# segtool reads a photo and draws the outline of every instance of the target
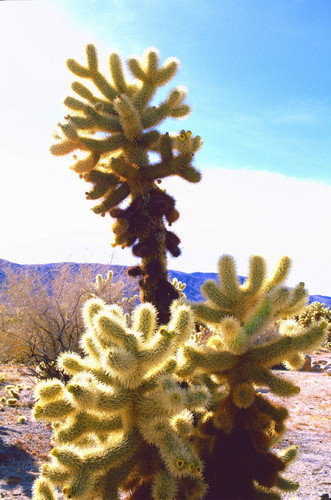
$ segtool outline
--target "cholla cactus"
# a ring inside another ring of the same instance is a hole
[[[193,315],[189,306],[174,302],[171,311],[171,319],[168,325],[157,328],[157,312],[152,304],[142,304],[135,309],[132,320],[132,327],[128,328],[123,311],[118,305],[107,305],[100,299],[92,298],[84,306],[84,317],[87,330],[81,340],[81,346],[87,356],[81,357],[74,353],[63,353],[58,360],[59,367],[72,377],[67,387],[57,379],[39,382],[34,393],[38,399],[33,411],[34,418],[53,424],[55,448],[51,452],[52,462],[42,465],[41,476],[34,485],[34,500],[55,499],[55,487],[61,487],[65,498],[80,499],[94,498],[117,499],[121,488],[134,498],[173,499],[179,491],[179,498],[195,499],[204,496],[206,487],[202,478],[202,463],[190,439],[193,429],[193,412],[206,407],[210,397],[208,389],[197,384],[181,388],[175,375],[176,361],[174,357],[182,344],[188,339],[193,327]]]
[[[300,325],[305,327],[313,324],[322,320],[326,321],[328,330],[328,333],[325,342],[325,346],[331,347],[331,312],[330,307],[326,307],[325,303],[321,303],[317,301],[310,304],[301,314],[295,317],[295,319]]]
[[[124,297],[124,293],[125,285],[122,280],[114,282],[113,280],[114,276],[114,272],[109,270],[105,279],[100,273],[96,277],[94,286],[96,291],[96,296],[101,298],[107,303],[116,303],[120,305],[127,313],[131,313],[138,298],[138,295],[134,294],[133,295]]]
[[[76,76],[90,80],[100,93],[95,95],[80,82],[74,82],[71,87],[80,98],[66,97],[65,104],[70,110],[66,123],[59,124],[62,137],[57,133],[58,142],[50,150],[55,155],[64,155],[75,152],[73,170],[87,181],[93,184],[93,188],[87,194],[88,199],[102,199],[101,203],[93,208],[94,212],[103,215],[107,213],[117,219],[113,226],[115,237],[113,246],[132,247],[133,254],[142,259],[141,265],[130,268],[128,272],[130,276],[141,276],[139,283],[143,302],[151,302],[157,307],[160,322],[166,324],[169,320],[170,303],[178,297],[178,293],[168,280],[166,261],[166,251],[177,257],[180,253],[178,236],[165,228],[165,221],[170,225],[178,219],[179,214],[175,208],[175,200],[156,185],[161,179],[171,175],[177,175],[190,182],[199,182],[200,174],[192,165],[192,157],[202,144],[200,137],[183,130],[171,137],[168,133],[162,134],[154,128],[168,117],[183,118],[189,114],[190,107],[183,103],[187,90],[179,86],[171,91],[166,100],[156,107],[150,103],[159,88],[171,80],[179,67],[179,61],[173,58],[168,60],[160,67],[158,51],[153,48],[147,49],[142,61],[132,57],[128,61],[128,67],[134,79],[129,81],[125,77],[121,60],[117,53],[111,54],[109,60],[112,82],[108,81],[99,71],[97,53],[94,45],[86,45],[87,67],[83,66],[70,58],[66,65]],[[116,206],[129,197],[128,207],[123,209]],[[151,163],[151,152],[159,155],[159,162]],[[79,149],[86,157],[79,159],[76,154]]]
[[[120,296],[122,293],[124,286],[124,285],[123,281],[117,282],[115,285],[113,282],[113,271],[109,270],[106,277],[107,278],[103,278],[102,274],[98,274],[96,277],[95,282],[95,288],[97,293],[100,298],[106,293],[109,293],[109,290],[115,286],[120,289],[116,292]],[[111,300],[111,302],[116,302],[116,300]]]
[[[279,474],[296,455],[296,448],[285,449],[278,457],[269,450],[281,437],[285,430],[284,422],[288,415],[287,408],[273,404],[257,390],[262,386],[267,386],[274,395],[291,396],[299,392],[299,388],[289,381],[272,373],[270,367],[285,360],[291,368],[299,368],[304,362],[303,353],[312,349],[323,341],[325,334],[325,323],[314,325],[305,329],[293,328],[293,322],[282,323],[281,337],[256,345],[255,339],[263,333],[273,321],[297,314],[307,302],[307,293],[302,282],[292,290],[283,285],[290,267],[290,259],[283,257],[273,277],[266,279],[265,260],[257,255],[251,258],[249,276],[243,285],[239,284],[233,259],[229,256],[223,256],[219,262],[219,284],[211,279],[202,286],[202,291],[207,299],[207,303],[191,304],[197,319],[207,323],[215,332],[204,347],[186,346],[183,350],[184,362],[177,372],[180,376],[193,380],[199,375],[213,393],[213,402],[209,412],[201,418],[196,437],[203,458],[206,462],[206,480],[210,487],[207,498],[280,498],[277,491],[295,490],[299,485],[285,479]]]
[[[186,296],[184,292],[182,291],[186,288],[186,284],[179,281],[176,277],[172,279],[172,284],[178,292],[179,294],[179,298],[183,300],[181,301],[185,301],[186,300]]]

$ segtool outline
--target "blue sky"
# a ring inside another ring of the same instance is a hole
[[[179,84],[188,87],[187,101],[192,107],[192,114],[184,121],[168,120],[162,126],[163,130],[176,131],[185,128],[202,137],[204,144],[195,159],[195,165],[202,171],[203,179],[199,185],[191,186],[183,180],[171,179],[166,187],[176,198],[181,217],[173,228],[182,239],[182,256],[169,261],[169,268],[185,271],[215,271],[218,256],[229,252],[237,259],[239,272],[245,275],[249,256],[254,253],[265,255],[271,268],[284,253],[293,259],[292,281],[305,281],[310,292],[331,295],[331,246],[329,233],[331,206],[331,65],[331,3],[327,0],[166,0],[117,0],[59,0],[55,1],[0,1],[0,43],[3,48],[2,65],[6,69],[0,82],[0,92],[5,119],[0,124],[3,193],[0,200],[0,208],[6,216],[3,222],[0,258],[22,263],[49,262],[68,260],[125,263],[135,262],[129,251],[111,248],[111,221],[93,215],[84,196],[87,187],[69,170],[70,158],[52,158],[48,152],[56,125],[67,112],[61,102],[70,91],[71,73],[66,69],[65,58],[73,57],[84,63],[84,46],[94,42],[106,69],[108,54],[114,50],[120,52],[125,59],[134,53],[140,55],[147,46],[159,48],[162,60],[174,55],[181,61],[181,68],[173,81],[164,89],[166,93]]]
[[[141,1],[138,8],[134,1],[98,2],[98,9],[91,9],[92,2],[71,0],[60,3],[69,15],[76,19],[77,27],[87,25],[99,42],[98,46],[106,51],[114,47],[123,54],[140,53],[149,45],[157,46],[164,58],[172,54],[180,59],[182,67],[177,79],[189,88],[189,100],[194,110],[189,124],[203,135],[205,146],[198,161],[214,162],[215,166],[229,164],[235,168],[251,166],[301,178],[331,183],[330,153],[331,111],[330,23],[331,5],[329,1],[238,0],[190,1],[183,0],[157,1]]]

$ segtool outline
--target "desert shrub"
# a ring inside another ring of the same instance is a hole
[[[99,274],[95,279],[95,272],[91,266],[82,266],[74,274],[69,263],[59,265],[58,270],[50,275],[39,271],[37,267],[16,272],[10,267],[5,272],[5,279],[1,290],[0,329],[0,361],[4,363],[12,362],[23,363],[28,373],[39,378],[56,377],[62,378],[55,361],[59,354],[64,351],[80,352],[78,341],[83,331],[81,312],[82,304],[89,298],[95,295],[103,299],[108,303],[121,303],[125,310],[129,312],[136,297],[134,293],[135,283],[127,278],[113,282],[113,273],[109,272],[105,279]]]

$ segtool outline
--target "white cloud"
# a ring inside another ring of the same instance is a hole
[[[328,228],[331,210],[331,186],[286,177],[279,174],[250,170],[208,169],[203,172],[203,179],[200,184],[191,185],[175,178],[166,182],[170,194],[175,195],[181,216],[174,229],[182,239],[183,256],[173,260],[170,267],[189,272],[196,271],[216,271],[216,264],[220,255],[231,254],[236,258],[239,274],[247,275],[249,257],[255,253],[266,257],[270,271],[283,255],[288,255],[293,263],[289,283],[295,284],[303,280],[311,293],[331,295],[331,248]]]

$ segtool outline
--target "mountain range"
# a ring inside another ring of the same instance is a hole
[[[91,270],[93,275],[101,274],[105,277],[108,271],[113,270],[115,282],[117,277],[122,280],[128,266],[120,265],[112,265],[92,263],[74,263],[70,262],[64,263],[36,264],[23,265],[0,259],[0,287],[5,278],[6,270],[17,273],[26,272],[31,273],[36,272],[44,277],[45,281],[51,280],[55,273],[59,272],[60,267],[64,265],[68,266],[70,273],[74,274],[79,273],[83,268]],[[205,300],[200,290],[201,285],[208,279],[213,279],[218,281],[218,277],[217,273],[196,272],[191,273],[187,273],[179,271],[169,270],[170,281],[174,278],[181,282],[186,284],[184,292],[188,300],[193,301]],[[331,306],[331,297],[320,295],[309,295],[309,303],[316,301],[323,303],[327,306]],[[241,284],[245,281],[245,277],[239,276],[239,280]],[[133,278],[127,278],[128,280]]]

